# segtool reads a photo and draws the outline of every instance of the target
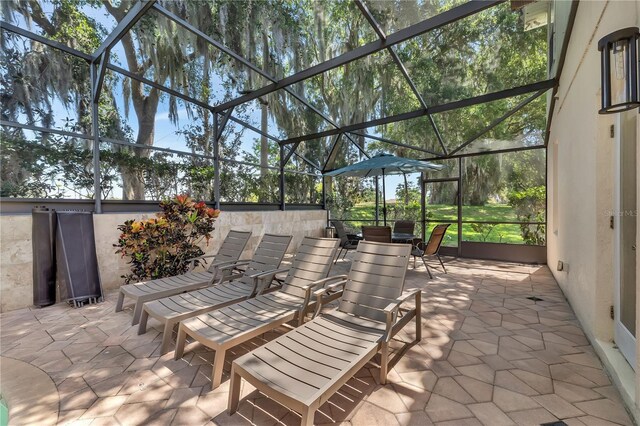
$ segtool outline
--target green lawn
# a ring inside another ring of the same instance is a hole
[[[520,225],[509,224],[491,225],[476,225],[464,222],[462,232],[463,241],[475,241],[498,242],[517,244],[524,244],[521,233]],[[511,206],[504,204],[490,204],[483,206],[463,206],[463,221],[518,221],[517,217]],[[457,246],[457,205],[427,205],[427,211],[431,220],[443,220],[448,221],[452,224],[449,228],[446,235],[444,245],[451,246]],[[342,219],[353,221],[345,223],[350,228],[357,230],[363,225],[367,224],[366,220],[375,220],[375,203],[360,203],[347,212]],[[419,221],[420,213],[419,206],[415,206],[406,213],[403,218],[402,213],[397,213],[394,204],[387,203],[388,220],[401,219],[412,219],[417,221],[416,235],[420,233],[420,225]],[[437,224],[433,222],[427,226],[427,234]],[[380,220],[382,220],[382,212],[380,212]]]

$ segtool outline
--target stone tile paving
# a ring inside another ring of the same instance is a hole
[[[562,419],[567,425],[589,425],[632,424],[621,401],[547,267],[467,260],[450,260],[447,275],[438,270],[431,281],[423,268],[408,271],[406,288],[425,287],[423,298],[423,341],[412,346],[390,372],[387,386],[378,384],[376,365],[367,365],[319,410],[314,422],[359,425],[537,425]],[[1,314],[0,355],[24,361],[45,371],[57,385],[59,400],[58,424],[89,425],[171,424],[180,425],[215,424],[299,425],[300,417],[243,383],[243,401],[234,417],[226,414],[230,360],[283,332],[284,328],[229,352],[223,385],[212,391],[210,387],[212,352],[196,343],[189,345],[183,359],[173,361],[173,353],[159,356],[160,326],[151,320],[149,332],[138,337],[137,328],[130,326],[131,310],[114,313],[116,293],[109,293],[104,303],[79,309],[58,305],[38,310],[27,309]],[[411,342],[415,333],[412,322],[397,339]],[[333,272],[344,273],[349,262],[340,262]],[[532,295],[543,300],[529,300]]]

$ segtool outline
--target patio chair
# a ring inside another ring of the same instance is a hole
[[[150,316],[160,321],[164,326],[163,337],[161,349],[162,355],[168,351],[174,326],[181,321],[252,297],[268,288],[273,280],[290,243],[293,236],[265,234],[257,248],[243,275],[237,279],[230,277],[223,277],[216,285],[198,290],[184,293],[144,303],[139,325],[138,335],[146,332],[148,317]],[[219,268],[223,270],[234,266],[230,265]]]
[[[335,259],[334,263],[337,263],[338,259],[339,259],[341,254],[343,254],[343,260],[348,252],[357,248],[358,243],[362,238],[354,234],[349,234],[346,230],[343,223],[340,221],[331,220],[331,224],[333,225],[336,230],[337,237],[340,239],[340,250],[338,254]]]
[[[181,275],[136,283],[121,286],[115,310],[117,312],[122,311],[125,296],[134,299],[134,308],[132,325],[138,324],[144,303],[153,300],[201,288],[213,284],[220,275],[229,277],[235,267],[248,263],[239,260],[251,235],[251,232],[232,231],[228,233],[216,255],[207,255],[192,259],[192,270],[195,265],[195,261],[204,260],[208,258],[214,258],[207,271],[197,272],[191,271]],[[220,267],[233,265],[233,268],[225,268],[222,272]]]
[[[175,359],[182,357],[187,336],[190,336],[205,346],[215,350],[212,374],[212,389],[220,386],[226,350],[278,327],[297,318],[298,324],[302,323],[306,314],[316,305],[312,298],[313,292],[328,282],[345,279],[344,275],[326,278],[331,268],[340,242],[335,239],[305,237],[294,258],[281,289],[272,292],[261,294],[251,299],[208,313],[197,316],[180,322],[176,344]],[[334,293],[330,298],[338,298]]]
[[[302,414],[302,425],[312,425],[315,411],[381,350],[380,382],[385,385],[388,367],[394,364],[407,349],[407,344],[389,363],[389,340],[415,317],[417,342],[421,340],[421,289],[403,294],[404,281],[412,247],[407,244],[387,244],[365,241],[359,244],[347,279],[317,292],[316,296],[320,298],[316,311],[316,316],[324,304],[323,292],[343,285],[344,289],[339,306],[333,310],[318,316],[301,326],[236,359],[232,365],[228,410],[231,415],[238,409],[241,379],[244,379],[268,397]],[[415,298],[415,307],[410,310],[400,309],[401,305],[412,298]]]
[[[445,274],[447,273],[445,266],[440,257],[439,252],[441,245],[447,230],[451,224],[439,224],[434,227],[432,231],[429,239],[426,244],[420,240],[414,240],[414,245],[411,253],[414,258],[414,270],[416,266],[416,258],[420,256],[429,274],[430,278],[433,278],[431,271],[425,260],[425,256],[436,256],[440,263]]]
[[[402,220],[397,220],[399,221],[395,221],[394,226],[393,233],[408,234],[413,234],[415,229],[415,223],[414,221]]]
[[[390,227],[386,226],[362,226],[362,233],[364,241],[369,241],[385,243],[392,243],[392,232]]]

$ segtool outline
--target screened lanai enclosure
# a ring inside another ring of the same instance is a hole
[[[380,200],[385,197],[389,219],[414,219],[425,234],[438,222],[453,223],[444,244],[460,254],[465,242],[544,246],[546,229],[546,149],[551,110],[574,7],[570,1],[356,0],[230,0],[226,1],[10,0],[2,1],[1,97],[1,194],[4,212],[28,212],[34,204],[77,206],[99,212],[153,210],[160,199],[185,192],[224,209],[323,209],[352,227],[381,220]],[[387,182],[384,195],[378,178],[323,178],[323,173],[367,158],[380,152],[435,162],[444,167],[434,173],[401,176]]]

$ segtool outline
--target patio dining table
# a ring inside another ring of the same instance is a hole
[[[392,242],[397,243],[410,243],[415,239],[420,238],[420,236],[409,233],[402,233],[392,232]],[[362,238],[363,237],[362,232],[358,232],[356,235],[360,238]]]
[[[393,232],[392,235],[392,242],[397,243],[412,243],[413,239],[421,238],[417,235],[416,235],[409,233],[399,233]]]

